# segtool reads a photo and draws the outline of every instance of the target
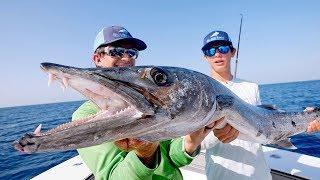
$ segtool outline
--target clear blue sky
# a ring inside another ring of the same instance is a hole
[[[70,89],[63,93],[60,89],[58,84],[54,83],[49,89],[47,85],[47,75],[40,70],[39,64],[44,61],[82,67],[93,67],[90,60],[92,51],[93,40],[97,32],[104,26],[117,25],[124,25],[133,36],[143,39],[148,44],[148,49],[140,54],[138,65],[162,65],[186,67],[209,74],[209,68],[202,58],[201,49],[203,36],[215,29],[227,31],[236,46],[240,19],[240,13],[244,13],[243,31],[239,56],[240,60],[238,77],[262,84],[320,79],[320,56],[319,52],[320,46],[320,1],[315,0],[301,1],[296,0],[270,1],[242,1],[238,0],[216,1],[212,0],[202,1],[173,0],[153,1],[110,0],[100,1],[64,1],[60,0],[50,1],[23,1],[13,0],[0,2],[0,53],[1,69],[0,73],[1,83],[0,93],[1,93],[0,107],[77,100],[82,99],[81,95]]]

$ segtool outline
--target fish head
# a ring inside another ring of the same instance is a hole
[[[69,86],[82,94],[96,105],[100,111],[97,113],[85,118],[63,124],[44,133],[40,132],[39,127],[32,135],[28,134],[23,137],[14,143],[15,148],[20,151],[28,153],[58,150],[76,149],[127,138],[137,138],[152,142],[182,136],[190,133],[208,124],[215,108],[215,98],[211,78],[198,72],[182,68],[172,67],[143,66],[127,67],[97,68],[79,68],[50,63],[42,63],[41,68],[49,74],[49,83],[53,80],[59,81],[63,88]]]
[[[211,82],[209,77],[198,72],[182,68],[172,67],[143,66],[127,67],[97,68],[89,68],[85,69],[49,63],[41,63],[42,69],[49,73],[54,79],[59,79],[62,83],[66,81],[68,85],[80,92],[97,105],[102,110],[110,111],[123,109],[127,107],[133,107],[140,112],[141,117],[159,115],[166,116],[172,119],[177,115],[188,116],[192,112],[197,112],[203,109],[207,111],[211,110],[215,100],[214,96],[209,87]]]

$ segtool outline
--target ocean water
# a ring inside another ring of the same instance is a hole
[[[33,132],[35,127],[40,124],[43,124],[43,129],[44,131],[52,128],[60,124],[70,121],[72,114],[84,101],[79,101],[75,102],[70,102],[38,105],[14,107],[4,108],[0,108],[0,167],[0,179],[29,179],[54,166],[78,154],[74,151],[72,151],[53,153],[46,153],[27,155],[29,154],[22,154],[14,150],[12,146],[12,142],[20,137],[27,132]],[[301,111],[308,106],[320,106],[320,81],[307,81],[305,82],[301,82],[265,85],[260,86],[260,93],[263,104],[274,104],[279,108],[288,111]],[[308,134],[305,133],[294,136],[292,139],[293,143],[299,148],[295,151],[314,156],[320,157],[320,133]]]
[[[42,124],[43,131],[45,131],[66,122],[70,121],[72,114],[83,102],[68,102],[66,103],[61,103],[25,106],[5,108],[0,108],[0,147],[1,145],[0,154],[0,180],[15,179],[29,179],[54,166],[76,155],[77,151],[70,151],[54,153],[28,154],[22,154],[13,149],[12,142],[19,138],[27,132],[33,132],[36,127],[40,124]]]

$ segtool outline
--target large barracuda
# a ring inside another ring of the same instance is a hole
[[[81,148],[126,138],[136,138],[151,142],[174,138],[188,134],[206,126],[216,120],[225,117],[225,121],[241,132],[239,138],[263,144],[277,144],[286,141],[289,136],[306,131],[308,123],[319,116],[319,109],[306,112],[287,113],[273,109],[254,106],[245,102],[221,84],[210,77],[201,73],[183,68],[171,67],[144,66],[107,68],[89,68],[85,69],[49,63],[42,63],[41,68],[49,74],[49,83],[53,80],[60,81],[63,86],[69,86],[81,93],[97,105],[101,109],[98,113],[89,117],[61,125],[44,133],[37,128],[34,133],[27,134],[20,139],[14,142],[15,148],[20,151],[31,153],[49,151],[57,151]]]

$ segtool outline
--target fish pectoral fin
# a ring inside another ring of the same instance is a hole
[[[234,103],[234,99],[236,99],[232,96],[226,95],[217,95],[216,98],[217,104],[217,108],[219,108],[221,110],[225,108],[233,107],[232,106]]]
[[[281,140],[274,143],[273,145],[276,145],[274,146],[287,149],[291,149],[293,150],[298,148],[292,144],[291,139],[292,138],[288,138],[288,139]]]
[[[275,105],[271,104],[264,104],[256,106],[262,108],[269,110],[278,110]]]

